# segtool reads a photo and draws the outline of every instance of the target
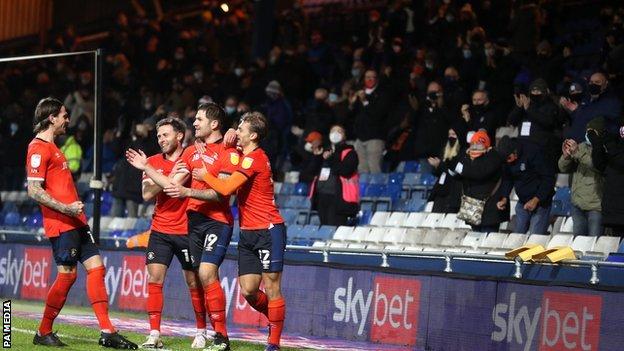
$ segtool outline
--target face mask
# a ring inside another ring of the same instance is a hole
[[[351,71],[352,77],[356,78],[360,76],[360,72],[361,73],[359,69],[355,68],[354,67]]]
[[[177,60],[183,60],[184,58],[184,54],[182,53],[175,53],[174,58]]]
[[[329,136],[330,142],[333,144],[338,144],[343,141],[343,137],[341,133],[337,132],[331,132]]]
[[[492,57],[494,55],[495,51],[494,49],[485,49],[484,51],[486,56],[488,57]]]
[[[427,94],[427,99],[431,101],[436,101],[438,98],[438,93],[436,92],[431,92]]]
[[[393,45],[392,48],[394,52],[398,54],[401,50],[401,46],[397,45]]]
[[[193,74],[194,78],[198,81],[202,81],[203,77],[203,72],[201,71],[195,71]]]
[[[463,57],[466,59],[468,59],[472,57],[472,54],[470,49],[464,49],[463,52]]]
[[[544,95],[538,94],[530,94],[531,101],[532,100],[533,100],[537,102],[541,102],[544,101],[545,98]]]
[[[449,136],[448,138],[448,142],[451,147],[453,147],[457,141],[457,139],[458,138],[454,137]]]
[[[10,125],[10,131],[11,135],[14,135],[18,130],[18,124],[14,122],[13,121]]]
[[[306,142],[305,146],[304,144],[304,149],[306,152],[310,152],[310,154],[313,150],[313,147],[311,143],[310,142]]]
[[[589,84],[588,88],[590,95],[594,95],[594,96],[598,95],[602,92],[602,88],[600,85],[591,83],[592,84]]]
[[[227,114],[231,114],[235,112],[236,111],[236,107],[230,106],[225,106],[225,110]]]
[[[241,77],[243,75],[244,71],[244,69],[242,68],[236,68],[234,69],[234,73],[237,77]]]
[[[590,140],[588,136],[588,134],[586,131],[585,135],[585,139],[586,143],[590,146],[592,145]]]
[[[145,102],[144,105],[144,110],[148,110],[147,111],[152,109],[153,105],[151,102]]]
[[[477,105],[472,105],[471,107],[474,112],[476,115],[480,115],[484,112],[485,106],[481,104]]]
[[[454,20],[454,16],[450,15],[446,15],[446,21],[449,22],[453,22]]]
[[[429,61],[426,61],[425,64],[426,69],[431,70],[432,70],[434,66],[433,62]]]
[[[334,103],[338,101],[338,95],[334,93],[330,93],[328,97],[328,99],[330,103]]]
[[[276,100],[279,96],[278,94],[274,93],[267,93],[267,96],[272,100]]]
[[[278,58],[276,57],[278,56],[271,56],[269,59],[269,63],[272,65],[276,64]]]

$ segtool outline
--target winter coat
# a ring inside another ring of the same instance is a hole
[[[624,141],[617,136],[607,135],[592,142],[592,157],[593,163],[596,169],[604,173],[604,187],[605,191],[602,198],[602,218],[604,226],[624,226]]]
[[[594,166],[592,160],[592,147],[586,143],[582,143],[578,145],[578,150],[567,159],[562,154],[558,163],[560,171],[566,173],[572,173],[571,200],[573,204],[582,210],[587,211],[601,211],[601,204],[603,191],[604,179],[601,173]]]
[[[462,183],[463,194],[467,196],[483,200],[487,199],[483,212],[481,226],[495,226],[507,220],[509,215],[505,216],[505,211],[499,211],[496,205],[500,198],[504,197],[501,192],[501,185],[495,192],[494,190],[502,177],[503,167],[503,158],[494,150],[490,150],[480,157],[473,160],[467,155],[463,155],[457,164],[454,171]]]
[[[357,170],[359,162],[358,158],[353,146],[343,143],[336,146],[334,152],[328,159],[322,161],[322,165],[321,174],[315,178],[311,191],[311,203],[314,205],[312,209],[316,209],[316,195],[320,193],[327,194],[335,194],[336,208],[337,214],[353,216],[359,212],[359,203],[350,203],[343,200],[343,189],[340,177],[350,178],[357,174]],[[320,177],[323,173],[323,168],[329,168],[329,177],[325,181]],[[343,158],[343,150],[349,150]],[[315,158],[320,161],[323,158]]]

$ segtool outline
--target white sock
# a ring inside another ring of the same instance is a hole
[[[160,337],[160,331],[156,330],[151,330],[150,332],[150,336],[155,337]]]

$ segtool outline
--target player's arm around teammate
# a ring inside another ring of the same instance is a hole
[[[178,162],[183,152],[182,143],[186,126],[182,121],[176,118],[165,118],[157,123],[157,137],[162,153],[152,156],[148,158],[142,151],[129,149],[126,153],[126,158],[131,165],[144,172],[142,187],[142,194],[145,201],[156,197],[156,204],[152,222],[151,232],[146,253],[146,261],[148,272],[148,293],[147,310],[150,322],[150,334],[142,347],[162,348],[162,342],[160,338],[160,324],[164,298],[162,289],[168,268],[174,255],[178,258],[183,269],[185,279],[188,286],[196,318],[197,331],[192,344],[192,348],[203,348],[206,343],[206,337],[205,307],[203,301],[203,292],[196,269],[193,264],[193,258],[189,249],[186,213],[187,200],[173,198],[164,193],[163,189],[171,184],[184,183],[189,179],[188,174],[176,172],[179,167]]]

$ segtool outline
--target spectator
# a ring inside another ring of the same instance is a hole
[[[445,98],[446,103],[451,111],[459,112],[463,105],[469,102],[468,93],[464,89],[462,85],[459,74],[456,68],[452,66],[448,66],[444,71],[444,76],[443,87]]]
[[[373,70],[366,70],[364,80],[364,89],[356,92],[350,99],[350,104],[354,114],[355,114],[354,131],[356,139],[355,147],[360,161],[358,171],[361,173],[380,173],[386,135],[384,128],[390,106],[390,98],[382,86],[379,85],[377,72]]]
[[[433,172],[438,178],[429,197],[429,201],[433,201],[433,205],[432,212],[439,213],[457,213],[460,209],[462,190],[462,182],[452,176],[458,162],[466,152],[466,131],[464,126],[460,123],[456,123],[448,132],[448,139],[442,154],[442,159],[435,157],[428,158],[428,163],[434,168]]]
[[[309,105],[307,110],[304,114],[304,121],[303,128],[305,132],[316,131],[320,132],[322,134],[328,134],[329,129],[334,122],[334,114],[328,103],[328,91],[324,88],[317,88],[314,94],[314,100]]]
[[[329,136],[331,144],[330,148],[324,151],[321,156],[322,166],[314,183],[311,192],[313,209],[318,211],[320,219],[322,225],[332,225],[337,226],[349,224],[349,219],[355,217],[359,210],[359,191],[358,156],[353,147],[345,143],[346,138],[344,128],[336,125],[331,128]]]
[[[269,136],[267,139],[268,144],[266,150],[271,160],[273,169],[280,171],[289,151],[290,145],[289,139],[293,118],[293,114],[290,103],[284,96],[280,83],[276,81],[271,81],[265,88],[267,99],[263,106],[264,111],[270,124]]]
[[[573,233],[576,235],[584,235],[599,236],[603,234],[601,207],[604,180],[602,175],[594,166],[592,160],[592,145],[587,141],[577,144],[573,139],[566,139],[562,146],[562,155],[559,160],[559,171],[566,173],[572,173],[572,185],[571,192],[573,227]],[[604,135],[604,120],[601,116],[590,121],[587,126],[588,132],[593,129],[600,135]]]
[[[443,87],[435,81],[428,84],[425,102],[421,108],[421,112],[418,121],[415,146],[415,158],[432,157],[439,157],[442,149],[447,139],[448,127],[459,118],[455,115],[445,106]]]
[[[624,141],[621,135],[612,134],[607,132],[600,134],[595,130],[588,127],[587,136],[588,142],[592,147],[592,160],[595,168],[604,174],[604,191],[601,204],[602,212],[602,222],[604,227],[610,229],[612,234],[624,237],[624,194],[624,151]]]
[[[592,119],[598,116],[604,116],[606,121],[606,126],[608,130],[615,124],[622,111],[622,104],[619,98],[609,88],[609,83],[604,73],[597,72],[591,75],[588,87],[588,93],[583,100],[579,103],[566,98],[561,98],[560,102],[563,108],[570,113],[571,122],[571,126],[568,137],[579,143],[584,141],[587,123]],[[608,131],[614,132],[612,129]]]
[[[312,183],[319,173],[322,161],[323,147],[323,137],[321,133],[317,131],[312,131],[305,137],[303,145],[297,147],[297,152],[301,158],[300,167],[299,181],[310,184]]]
[[[414,131],[411,122],[411,117],[408,113],[402,120],[398,126],[390,130],[386,147],[387,152],[384,157],[384,159],[390,171],[394,171],[401,161],[413,160],[414,136]]]
[[[475,132],[481,130],[487,131],[490,140],[494,140],[497,126],[497,117],[495,112],[491,107],[488,94],[485,90],[476,90],[472,96],[472,105],[463,105],[461,109],[462,117],[466,124],[468,132]]]
[[[498,232],[501,223],[507,220],[504,216],[504,211],[499,209],[499,200],[502,196],[501,189],[503,160],[499,154],[491,148],[491,144],[487,133],[480,131],[473,134],[466,154],[462,155],[458,163],[452,171],[461,182],[463,195],[481,200],[485,200],[485,204],[480,224],[471,224],[472,230],[478,232]]]
[[[81,171],[82,149],[74,137],[71,132],[62,136],[57,139],[60,145],[60,149],[63,154],[67,160],[68,166],[75,181],[79,178]]]
[[[542,149],[537,144],[516,142],[514,147],[509,148],[509,154],[502,156],[507,158],[507,168],[513,182],[514,188],[519,200],[515,206],[516,218],[513,232],[520,233],[541,234],[547,234],[547,230],[550,223],[550,214],[556,177],[554,170]],[[511,184],[503,189],[503,193],[508,197],[511,192]]]
[[[236,123],[237,125],[241,115],[237,110],[238,104],[239,103],[237,97],[233,95],[231,95],[226,98],[224,107],[226,114],[225,119],[221,125],[221,131],[223,135],[230,128],[232,128]]]
[[[26,153],[20,151],[28,149],[29,138],[31,135],[31,131],[29,127],[19,119],[19,105],[14,104],[6,108],[7,118],[2,120],[0,124],[0,167],[2,171],[0,188],[4,191],[13,191],[22,190],[24,186],[25,172]]]
[[[560,118],[558,109],[555,103],[551,100],[547,82],[540,78],[533,81],[529,87],[529,96],[522,94],[518,94],[514,95],[516,105],[509,115],[509,120],[510,124],[519,127],[519,143],[531,143],[537,145],[541,152],[545,152],[547,156],[546,164],[554,166],[556,158],[560,149],[560,143],[555,133],[556,130],[560,130],[563,124]]]

